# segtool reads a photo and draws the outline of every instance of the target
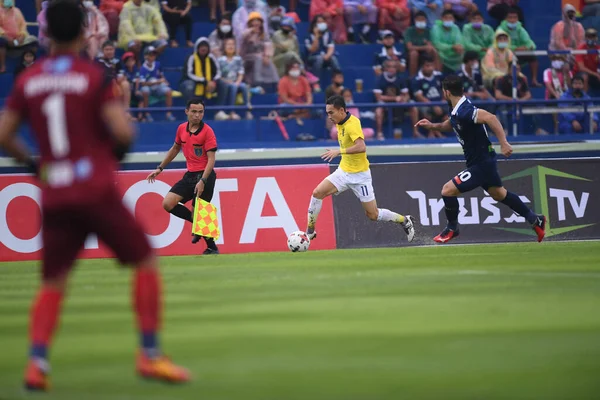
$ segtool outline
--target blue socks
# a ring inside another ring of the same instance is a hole
[[[145,355],[149,358],[154,358],[159,357],[160,353],[158,349],[158,342],[157,335],[154,331],[150,333],[141,333],[141,344]]]
[[[500,202],[504,204],[510,208],[518,214],[523,217],[531,224],[535,223],[537,216],[531,209],[524,204],[519,197],[519,196],[511,192],[507,192],[506,198]]]
[[[456,231],[458,227],[458,223],[459,205],[458,198],[453,196],[442,196],[445,206],[445,212],[448,222],[447,227],[452,230]]]
[[[47,359],[47,346],[45,345],[39,345],[33,344],[30,350],[30,357],[32,358]]]

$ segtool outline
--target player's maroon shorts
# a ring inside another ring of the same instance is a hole
[[[42,214],[43,264],[43,278],[50,278],[60,276],[70,270],[83,247],[88,234],[95,233],[100,241],[107,245],[122,264],[135,264],[146,260],[152,252],[144,232],[131,213],[126,209],[116,191],[111,191],[88,204],[72,205],[59,209],[44,210]]]

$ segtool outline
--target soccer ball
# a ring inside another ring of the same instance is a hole
[[[290,251],[295,252],[304,252],[309,249],[310,241],[308,237],[305,232],[300,231],[296,231],[289,235],[287,243]]]

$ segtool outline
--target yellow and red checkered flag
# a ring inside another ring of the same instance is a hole
[[[199,198],[197,198],[195,203],[192,233],[198,235],[211,238],[217,240],[220,235],[220,230],[217,215],[217,209],[214,205]]]

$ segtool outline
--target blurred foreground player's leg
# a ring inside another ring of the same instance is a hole
[[[137,364],[137,372],[144,377],[172,382],[186,382],[190,373],[167,360],[161,353],[158,342],[162,297],[157,261],[142,230],[122,203],[114,183],[117,160],[121,160],[133,139],[133,131],[113,80],[106,79],[102,67],[77,57],[85,42],[84,22],[87,17],[77,1],[57,0],[49,5],[46,12],[48,35],[51,41],[52,55],[17,79],[0,120],[0,147],[17,160],[30,166],[31,172],[44,171],[40,176],[43,243],[42,283],[32,306],[30,316],[30,356],[24,377],[25,388],[33,390],[47,390],[49,386],[49,372],[48,353],[58,322],[70,271],[88,235],[93,232],[109,247],[122,263],[135,266],[133,299],[140,335],[141,348]],[[41,164],[39,169],[16,134],[22,121],[30,123],[39,147]]]

